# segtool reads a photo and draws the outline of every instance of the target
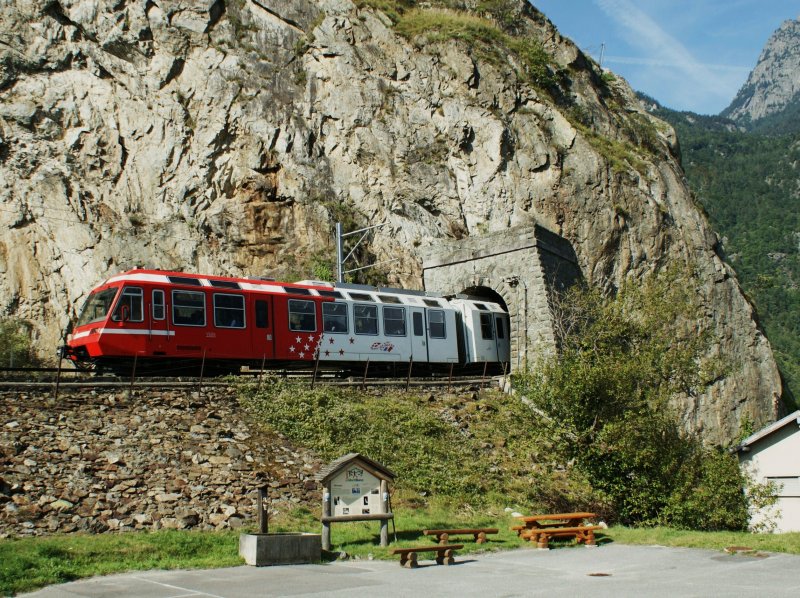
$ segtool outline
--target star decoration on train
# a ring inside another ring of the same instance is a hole
[[[327,349],[324,353],[326,357],[330,356],[330,351],[328,350]]]
[[[341,349],[339,351],[340,356],[343,356],[344,355],[344,351],[345,350]]]
[[[296,337],[296,342],[298,343],[302,342],[302,338],[299,336]]]
[[[351,338],[350,336],[349,341],[350,344],[354,344],[355,340],[352,336]]]
[[[330,344],[334,344],[335,340],[332,336],[331,338],[330,336],[329,341]]]

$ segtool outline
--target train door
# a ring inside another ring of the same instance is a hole
[[[252,306],[253,320],[254,324],[253,331],[253,355],[263,360],[269,360],[274,359],[275,338],[274,337],[274,317],[272,296],[268,295],[257,296],[253,297]]]
[[[497,341],[495,332],[495,323],[493,315],[487,312],[475,312],[478,316],[479,320],[480,338],[480,342],[478,354],[479,356],[479,361],[486,361],[493,362],[498,361]]]
[[[152,355],[157,356],[170,354],[171,341],[175,333],[170,328],[169,320],[167,317],[168,310],[166,302],[166,292],[162,289],[151,289],[150,294],[149,327],[149,342]]]
[[[495,314],[495,325],[496,341],[498,361],[502,363],[510,362],[510,333],[508,323],[508,318],[505,314],[501,315]]]
[[[429,362],[427,336],[426,332],[427,328],[427,324],[425,320],[425,308],[409,307],[411,318],[411,349],[412,357],[414,362]]]

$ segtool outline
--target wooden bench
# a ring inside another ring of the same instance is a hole
[[[509,530],[514,531],[517,533],[517,536],[521,536],[524,531],[529,529],[527,526],[523,525],[519,525],[515,526],[511,526]]]
[[[526,530],[521,533],[521,537],[537,543],[537,547],[541,549],[547,549],[549,538],[559,536],[575,536],[577,543],[586,543],[586,546],[595,546],[594,530],[604,529],[600,526],[591,525],[587,526],[581,525],[582,526],[564,527],[552,527]]]
[[[445,545],[437,544],[417,547],[405,548],[396,548],[391,550],[390,554],[400,554],[400,565],[409,568],[414,568],[418,567],[418,552],[436,552],[435,560],[438,565],[450,565],[454,564],[454,551],[463,548],[462,544]]]
[[[473,535],[474,541],[478,544],[482,544],[487,542],[486,534],[497,534],[499,530],[496,528],[471,528],[467,529],[457,529],[423,530],[423,535],[434,536],[439,544],[447,544],[450,536],[457,535]]]

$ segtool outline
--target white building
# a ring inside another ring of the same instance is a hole
[[[743,470],[758,483],[774,482],[778,490],[778,501],[776,507],[766,512],[761,511],[752,513],[750,526],[757,527],[771,517],[776,523],[775,531],[780,532],[800,531],[800,410],[793,413],[755,433],[744,440],[738,448],[739,463]]]

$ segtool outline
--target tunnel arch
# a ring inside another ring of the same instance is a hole
[[[469,297],[484,299],[488,301],[500,304],[507,313],[509,311],[509,307],[504,297],[493,288],[483,285],[475,285],[465,288],[460,294],[471,296]]]

